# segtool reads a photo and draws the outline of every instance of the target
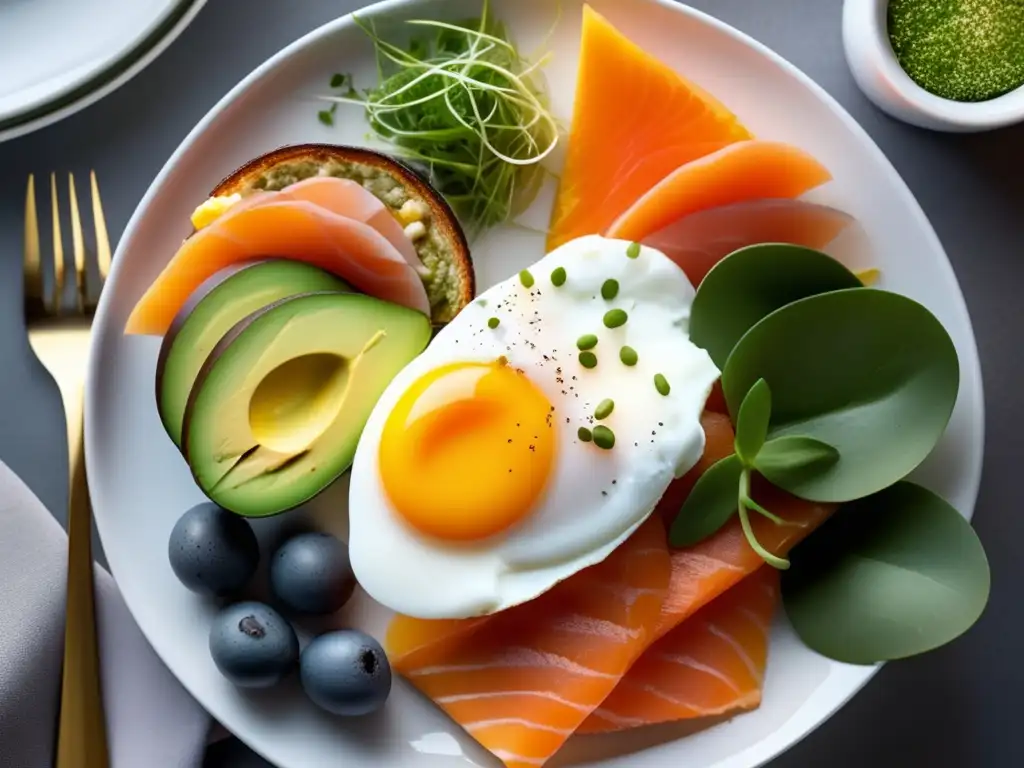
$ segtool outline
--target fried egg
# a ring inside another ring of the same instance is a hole
[[[661,252],[624,241],[588,236],[564,244],[524,271],[488,290],[441,330],[426,350],[392,381],[370,415],[355,455],[350,484],[350,555],[356,578],[372,598],[398,612],[421,618],[460,618],[496,612],[534,598],[577,571],[603,560],[647,518],[672,479],[688,471],[703,453],[704,437],[699,418],[719,371],[706,352],[688,340],[689,312],[695,291],[683,272]]]

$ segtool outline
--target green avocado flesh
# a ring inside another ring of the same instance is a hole
[[[422,313],[360,294],[320,293],[286,298],[244,319],[218,344],[204,365],[190,396],[185,416],[184,453],[199,487],[214,503],[246,517],[262,517],[286,511],[317,495],[350,466],[362,429],[379,397],[397,373],[425,348],[431,336],[430,320]]]
[[[190,392],[203,364],[214,347],[235,324],[252,313],[288,296],[319,291],[346,291],[351,289],[337,277],[305,263],[285,260],[265,260],[229,268],[218,273],[196,291],[202,298],[177,321],[165,338],[161,351],[157,377],[157,398],[158,410],[165,429],[175,445],[180,447],[184,413]]]

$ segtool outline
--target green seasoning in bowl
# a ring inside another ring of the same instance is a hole
[[[888,31],[894,53],[901,66],[918,85],[939,97],[962,102],[978,102],[996,98],[1024,85],[1024,0],[891,0],[888,10]]]

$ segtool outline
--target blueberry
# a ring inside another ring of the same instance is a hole
[[[310,699],[321,708],[333,714],[351,716],[369,714],[381,708],[390,694],[392,676],[391,669],[383,649],[376,640],[362,632],[354,630],[339,630],[316,637],[303,651],[300,661],[300,674],[303,687]]]
[[[212,625],[209,643],[211,655],[220,672],[237,686],[251,688],[265,688],[277,683],[293,670],[299,657],[299,644],[294,629],[279,613],[265,604],[249,601],[228,606],[218,613]]]
[[[210,502],[197,505],[186,512],[174,526],[169,540],[168,551],[171,566],[178,578],[186,587],[198,593],[220,597],[228,596],[242,590],[257,568],[259,557],[259,546],[254,533],[246,520]]]
[[[270,563],[270,583],[273,594],[287,609],[306,614],[329,614],[338,610],[351,598],[356,582],[351,566],[346,545],[338,539],[326,533],[304,533],[292,537],[277,550]]]

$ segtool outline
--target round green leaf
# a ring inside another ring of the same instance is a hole
[[[770,482],[779,487],[793,486],[809,480],[812,476],[825,471],[839,459],[839,453],[835,448],[814,438],[801,435],[785,435],[766,442],[754,460],[754,467]],[[744,409],[741,405],[741,416]]]
[[[751,465],[766,440],[771,411],[771,393],[767,384],[763,379],[759,379],[745,396],[739,411],[734,441],[736,453],[745,464]]]
[[[956,400],[959,383],[959,366],[956,351],[946,330],[925,307],[906,297],[877,289],[859,288],[831,292],[796,301],[766,316],[742,337],[723,368],[722,383],[729,411],[735,416],[746,392],[760,377],[766,380],[773,394],[769,439],[787,435],[809,436],[836,448],[840,458],[823,472],[802,473],[780,484],[785,490],[810,501],[843,502],[870,495],[902,479],[925,459],[943,434]]]
[[[691,310],[690,335],[693,343],[705,349],[720,369],[724,366],[730,353],[743,334],[766,315],[794,301],[824,292],[861,286],[859,279],[835,259],[819,251],[795,245],[770,243],[750,246],[735,251],[716,264],[699,285]]]
[[[717,532],[738,509],[739,481],[744,466],[735,454],[718,461],[702,474],[688,496],[672,525],[669,534],[669,541],[672,547],[685,547],[693,545]]]
[[[930,491],[909,482],[901,482],[873,496],[848,504],[791,554],[792,567],[783,575],[782,590],[786,611],[797,633],[810,648],[837,661],[860,664],[903,658],[931,650],[957,638],[975,623],[987,603],[990,587],[990,573],[986,555],[972,527],[951,505]]]

